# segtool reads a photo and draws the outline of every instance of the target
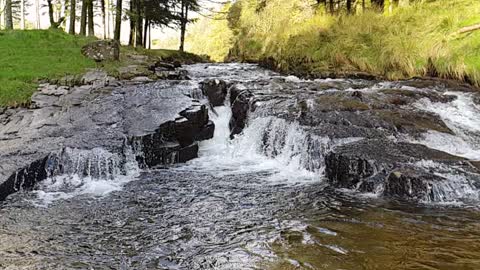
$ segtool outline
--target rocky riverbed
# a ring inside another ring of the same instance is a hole
[[[80,86],[42,85],[30,108],[5,110],[0,116],[0,194],[3,201],[0,207],[0,267],[8,269],[290,269],[325,269],[388,268],[401,264],[415,270],[426,265],[434,269],[476,269],[480,264],[478,225],[480,139],[479,94],[474,89],[421,80],[392,82],[356,79],[303,80],[293,76],[285,76],[248,64],[195,64],[184,68],[165,80],[116,80],[100,73],[88,74],[90,83]]]

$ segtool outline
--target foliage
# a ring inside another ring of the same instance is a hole
[[[403,0],[399,7],[394,9],[387,0],[384,12],[376,12],[369,8],[369,0],[365,11],[357,3],[354,16],[340,11],[333,16],[327,13],[323,5],[317,5],[316,1],[294,0],[285,1],[279,0],[238,0],[229,8],[228,21],[230,32],[224,27],[201,41],[201,48],[193,46],[191,52],[197,52],[204,48],[211,48],[219,45],[224,47],[214,49],[215,59],[229,56],[234,59],[247,61],[256,60],[265,57],[273,57],[277,62],[279,70],[288,71],[320,72],[325,70],[348,71],[363,71],[396,79],[414,76],[433,75],[471,81],[478,85],[480,81],[480,31],[457,36],[451,35],[462,27],[480,22],[480,2],[476,0],[455,0],[417,1],[407,6]],[[192,33],[191,37],[205,36],[219,26],[211,22],[209,29],[201,28],[203,33]],[[233,38],[228,42],[223,42],[227,38]]]
[[[222,13],[210,19],[211,18],[204,18],[192,26],[186,37],[186,50],[201,55],[209,55],[213,61],[223,61],[228,53],[233,44],[233,33],[229,28],[226,20],[222,19]]]

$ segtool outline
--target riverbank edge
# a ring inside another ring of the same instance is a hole
[[[143,76],[155,79],[154,73],[150,72],[155,63],[163,62],[176,67],[187,64],[210,62],[209,56],[202,56],[192,53],[175,50],[137,48],[130,46],[120,46],[118,61],[106,60],[98,62],[82,55],[81,50],[85,45],[101,41],[100,39],[90,37],[74,36],[59,30],[19,30],[7,31],[1,30],[0,35],[4,39],[0,41],[0,48],[6,49],[6,68],[10,70],[10,75],[4,77],[0,86],[0,114],[9,108],[28,108],[32,105],[31,96],[38,91],[42,84],[51,84],[69,86],[77,86],[89,84],[81,81],[83,77],[92,71],[99,71],[106,72],[109,76],[119,80],[129,80],[134,77]],[[134,65],[139,67],[131,76],[121,77],[123,72]],[[66,44],[65,50],[51,49]],[[36,43],[36,47],[29,46],[32,42]]]
[[[395,80],[389,79],[388,77],[381,75],[358,70],[354,70],[348,71],[344,70],[340,71],[333,70],[317,71],[303,69],[285,70],[281,68],[276,64],[278,62],[272,57],[265,57],[258,60],[250,60],[245,62],[258,64],[259,66],[279,73],[283,75],[292,75],[304,79],[312,80],[319,79],[356,79],[380,81],[415,81],[422,82],[422,85],[429,84],[436,84],[440,83],[450,88],[456,88],[460,91],[469,92],[480,92],[480,87],[475,85],[471,80],[461,80],[454,78],[445,78],[438,76],[421,76],[421,75]]]

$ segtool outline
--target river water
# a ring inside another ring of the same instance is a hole
[[[335,190],[328,187],[319,172],[305,169],[301,154],[302,134],[295,125],[275,124],[287,133],[287,143],[301,148],[293,147],[272,159],[257,150],[261,132],[272,119],[259,119],[250,123],[242,135],[230,141],[228,125],[231,113],[228,106],[216,107],[210,116],[216,125],[214,139],[200,143],[200,157],[185,164],[172,165],[143,171],[130,163],[127,175],[104,179],[92,179],[67,176],[46,180],[33,191],[22,191],[12,195],[0,205],[0,269],[446,269],[480,269],[480,213],[476,204],[410,204],[383,200],[371,194],[361,194]],[[190,72],[200,79],[213,69],[219,78],[225,71],[230,79],[243,80],[272,75],[267,71],[262,74],[248,65],[196,66]],[[242,76],[229,73],[228,69],[243,70]],[[95,149],[95,155],[109,157],[100,149]]]

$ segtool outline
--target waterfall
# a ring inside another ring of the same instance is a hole
[[[130,146],[125,145],[123,153],[113,153],[101,148],[96,148],[88,150],[65,147],[61,152],[52,154],[47,161],[46,169],[48,173],[48,178],[43,181],[38,183],[37,188],[34,192],[37,194],[37,198],[34,202],[36,205],[45,206],[59,199],[66,199],[85,194],[97,196],[103,196],[115,191],[120,190],[124,184],[134,179],[139,173],[139,168],[135,158],[135,154]]]
[[[230,132],[229,123],[232,113],[229,104],[215,108],[215,112],[211,112],[210,118],[214,121],[216,126],[214,136],[211,140],[200,143],[199,158],[188,162],[189,167],[177,168],[178,169],[188,169],[195,168],[214,172],[217,176],[246,173],[264,173],[270,176],[266,179],[273,183],[279,182],[292,184],[317,182],[323,180],[325,154],[335,146],[355,141],[362,138],[333,139],[313,135],[307,132],[296,122],[291,122],[271,116],[250,118],[244,130],[233,139],[229,139]]]

